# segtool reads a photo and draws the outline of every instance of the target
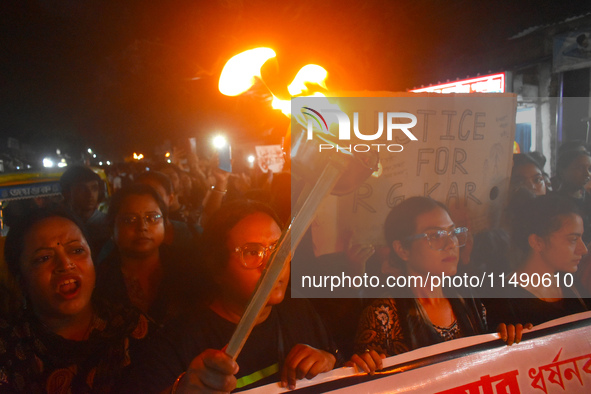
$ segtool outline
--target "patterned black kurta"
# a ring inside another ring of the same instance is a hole
[[[453,339],[487,332],[486,313],[482,303],[473,299],[454,298],[449,300],[457,320],[449,327],[439,327],[432,324],[425,315],[415,299],[396,299],[387,298],[374,300],[362,313],[360,320],[355,343],[355,353],[362,353],[367,350],[374,350],[381,354],[390,356]]]
[[[49,331],[30,311],[26,310],[11,324],[0,318],[0,393],[61,393],[109,393],[124,367],[130,363],[129,349],[131,344],[147,335],[149,323],[146,318],[133,310],[127,311],[123,314],[112,314],[108,320],[97,317],[93,319],[88,340],[76,341],[66,339]]]

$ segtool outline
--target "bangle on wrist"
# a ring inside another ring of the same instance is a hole
[[[228,191],[226,190],[218,190],[215,185],[211,187],[211,191],[214,192],[224,194]]]
[[[175,394],[179,385],[181,380],[186,373],[186,370],[179,375],[172,386],[170,394]]]

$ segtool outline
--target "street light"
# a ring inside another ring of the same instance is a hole
[[[217,149],[220,149],[227,145],[227,141],[225,137],[221,135],[218,135],[214,137],[212,141],[213,146]]]

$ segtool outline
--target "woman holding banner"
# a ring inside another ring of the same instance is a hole
[[[202,307],[197,308],[189,315],[170,324],[167,333],[144,349],[146,353],[127,380],[124,392],[158,393],[176,381],[179,391],[211,387],[195,378],[194,367],[202,365],[194,357],[207,349],[223,349],[228,342],[248,304],[250,298],[274,248],[282,233],[279,219],[272,209],[263,203],[245,200],[238,200],[226,204],[209,219],[203,233],[203,258],[211,285],[210,296]],[[233,373],[236,379],[232,383],[239,389],[247,389],[279,380],[284,387],[295,388],[296,380],[305,378],[310,379],[333,368],[335,363],[334,349],[319,318],[309,303],[302,299],[284,299],[291,268],[287,264],[271,292],[268,300],[236,361],[241,368]]]
[[[485,309],[481,302],[470,297],[464,297],[456,291],[437,287],[432,290],[429,286],[409,288],[402,298],[387,298],[374,300],[363,312],[360,321],[355,346],[355,353],[350,360],[369,373],[381,368],[383,358],[449,340],[488,332]],[[419,276],[426,279],[429,275],[450,276],[456,275],[459,258],[459,249],[466,244],[468,228],[456,227],[449,215],[447,208],[441,203],[426,197],[413,197],[404,201],[392,209],[385,221],[385,239],[391,250],[392,263],[399,265],[405,276]],[[521,331],[515,332],[512,326],[508,333],[504,332],[510,344],[521,339]]]

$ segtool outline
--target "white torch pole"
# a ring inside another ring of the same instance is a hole
[[[282,234],[278,247],[271,257],[260,279],[247,307],[230,340],[226,351],[235,361],[254,326],[259,315],[265,306],[276,282],[285,265],[290,263],[290,257],[302,238],[311,223],[322,200],[329,194],[340,177],[344,172],[350,158],[346,155],[333,155],[326,165],[318,180],[300,209],[296,214],[287,230]]]

